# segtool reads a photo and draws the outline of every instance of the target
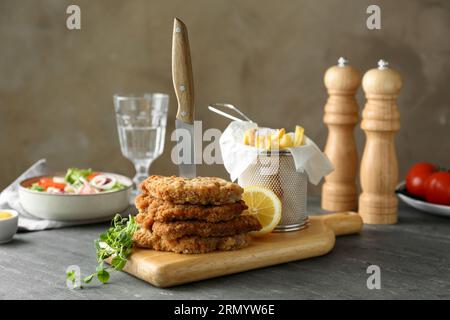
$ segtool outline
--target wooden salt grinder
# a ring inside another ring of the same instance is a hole
[[[325,182],[322,188],[322,208],[331,211],[347,211],[356,210],[358,199],[356,183],[357,164],[358,160],[356,145],[354,135],[354,128],[358,120],[359,107],[355,98],[355,94],[361,82],[361,77],[358,71],[354,68],[348,65],[348,60],[342,57],[338,61],[338,65],[329,68],[325,74],[324,79],[324,83],[328,90],[329,97],[325,106],[324,122],[328,125],[329,133],[325,149],[325,153],[333,164],[335,169],[332,173],[325,177]]]
[[[397,208],[398,202],[395,192],[398,176],[398,168],[395,145],[395,134],[400,128],[400,116],[396,104],[396,99],[402,86],[401,76],[395,71],[388,67],[388,62],[381,59],[378,63],[378,68],[369,70],[363,77],[363,88],[365,92],[367,101],[363,113],[361,126],[366,135],[366,143],[361,164],[361,170],[360,174],[362,193],[359,199],[359,212],[365,224],[393,224],[397,222]]]

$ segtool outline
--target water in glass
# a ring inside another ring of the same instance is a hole
[[[114,98],[118,130],[122,154],[134,163],[136,170],[136,174],[133,180],[135,184],[135,193],[137,193],[136,186],[148,176],[148,170],[153,160],[162,154],[164,147],[166,124],[167,120],[168,98],[168,94],[157,94],[147,94],[140,96],[128,95],[130,96],[115,95]]]

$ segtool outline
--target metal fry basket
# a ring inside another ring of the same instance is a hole
[[[282,150],[276,151],[271,151],[258,151],[257,162],[251,163],[238,179],[239,184],[244,187],[252,185],[258,185],[270,189],[280,198],[282,205],[282,220],[273,232],[284,232],[300,230],[304,228],[308,225],[307,206],[307,174],[296,171],[293,156],[289,151]]]

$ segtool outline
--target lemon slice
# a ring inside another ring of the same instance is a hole
[[[263,236],[271,232],[279,223],[281,219],[282,207],[280,199],[277,196],[272,190],[258,186],[245,187],[242,197],[248,207],[247,214],[254,214],[262,225],[262,230],[251,232],[250,235],[257,237]]]

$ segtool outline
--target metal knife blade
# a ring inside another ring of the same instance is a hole
[[[189,147],[183,149],[183,153],[182,159],[179,159],[180,161],[183,159],[188,160],[186,163],[182,162],[178,165],[179,170],[179,174],[181,177],[192,178],[196,177],[195,151],[194,142],[194,125],[184,122],[180,120],[176,119],[175,121],[176,133],[177,141],[189,139],[187,143],[182,144]]]
[[[196,176],[195,154],[194,143],[195,139],[194,132],[194,94],[193,77],[187,29],[184,23],[180,19],[174,18],[174,24],[172,46],[172,75],[174,88],[178,103],[178,110],[175,123],[177,140],[180,142],[180,138],[189,138],[189,143],[183,143],[184,146],[189,146],[189,150],[183,149],[187,154],[182,157],[179,162],[179,175],[184,177],[191,178]]]

